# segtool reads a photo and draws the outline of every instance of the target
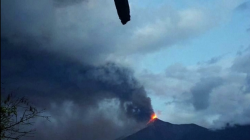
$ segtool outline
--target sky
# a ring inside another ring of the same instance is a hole
[[[250,1],[244,0],[212,0],[208,1],[196,0],[191,1],[179,0],[174,1],[166,0],[129,0],[131,19],[126,25],[122,25],[117,15],[114,0],[42,0],[1,0],[1,80],[3,84],[1,90],[5,93],[13,92],[21,96],[26,96],[39,108],[46,108],[47,114],[51,116],[51,122],[38,121],[35,125],[37,129],[36,135],[38,140],[51,139],[65,139],[108,140],[132,133],[144,127],[152,113],[155,112],[161,120],[176,124],[194,123],[207,128],[215,129],[222,128],[226,123],[235,124],[250,124],[250,5]]]

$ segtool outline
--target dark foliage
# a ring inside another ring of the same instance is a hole
[[[30,105],[29,100],[28,102],[27,98],[21,97],[23,98],[17,98],[12,95],[13,94],[8,94],[8,96],[3,100],[1,100],[1,139],[12,139],[17,140],[23,137],[30,137],[34,135],[35,130],[30,127],[35,123],[34,120],[35,119],[39,117],[44,118],[48,120],[50,118],[47,116],[42,115],[42,114],[44,110],[37,110],[34,106]]]

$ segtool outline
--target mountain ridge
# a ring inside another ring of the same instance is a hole
[[[144,128],[136,132],[135,133],[125,137],[121,137],[116,140],[250,140],[250,125],[233,127],[220,130],[216,130],[216,131],[205,128],[195,124],[172,124],[168,122],[165,122],[159,119],[155,119],[154,121],[150,123]]]

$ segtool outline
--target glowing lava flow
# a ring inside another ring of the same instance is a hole
[[[154,121],[157,117],[157,115],[155,113],[151,115],[151,118],[147,124],[148,124]]]

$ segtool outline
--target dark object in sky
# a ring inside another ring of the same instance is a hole
[[[130,22],[130,10],[128,0],[114,0],[116,7],[118,15],[123,25],[127,23],[129,20]]]
[[[117,139],[118,140],[250,140],[250,125],[241,126],[227,127],[229,128],[213,131],[194,124],[173,124],[156,119],[155,121],[151,123],[145,128],[131,135]]]

